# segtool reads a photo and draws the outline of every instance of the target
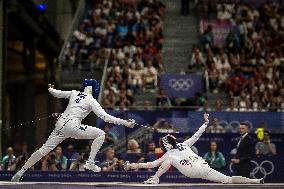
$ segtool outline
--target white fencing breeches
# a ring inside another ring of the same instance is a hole
[[[238,176],[232,176],[234,177],[227,176],[209,167],[209,165],[204,164],[200,166],[202,167],[202,171],[203,172],[205,173],[201,175],[202,180],[203,179],[209,180],[211,181],[221,183],[232,183],[237,184],[254,183],[258,183],[261,181],[258,179],[252,179],[244,177]]]
[[[28,169],[41,159],[41,158],[45,156],[64,140],[67,138],[82,139],[95,139],[92,144],[91,149],[89,160],[90,161],[94,161],[94,159],[101,146],[104,141],[105,136],[105,132],[100,129],[93,127],[85,125],[82,125],[79,120],[74,120],[66,118],[61,117],[57,122],[55,128],[49,137],[46,142],[42,147],[32,154],[23,167],[19,172],[20,176],[21,175]]]
[[[211,181],[221,183],[232,183],[232,177],[227,176],[209,167],[209,165],[205,165],[207,164],[203,165],[201,165],[203,174],[201,176],[202,179],[210,180]]]

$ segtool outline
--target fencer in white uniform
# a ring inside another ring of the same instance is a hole
[[[54,86],[50,84],[48,86],[48,90],[54,97],[59,98],[65,98],[69,99],[69,103],[65,111],[61,115],[55,124],[55,128],[44,145],[42,147],[32,154],[25,164],[13,177],[11,181],[18,182],[26,170],[28,169],[45,156],[64,140],[67,138],[82,139],[94,139],[94,140],[91,146],[91,150],[89,158],[84,167],[95,172],[100,172],[101,168],[94,164],[94,160],[96,155],[104,141],[105,137],[105,134],[103,130],[90,126],[81,124],[81,121],[92,111],[99,117],[106,122],[122,125],[132,128],[134,127],[135,121],[133,120],[125,120],[111,116],[112,115],[107,114],[97,101],[96,99],[99,95],[100,85],[96,80],[90,79],[85,79],[83,83],[80,91],[73,90],[71,91],[63,91],[54,89]]]
[[[213,169],[200,157],[193,152],[190,147],[196,142],[205,130],[209,122],[209,115],[205,113],[204,118],[205,122],[193,136],[187,140],[182,143],[176,143],[176,139],[174,136],[170,135],[161,138],[160,143],[162,149],[165,153],[162,157],[152,162],[142,163],[137,163],[125,164],[125,169],[151,168],[155,167],[160,166],[158,170],[155,174],[143,183],[147,184],[158,184],[160,176],[166,172],[172,165],[179,170],[183,174],[188,177],[193,178],[200,178],[208,180],[215,182],[224,183],[264,183],[263,179],[253,179],[237,176],[230,177],[223,174]]]

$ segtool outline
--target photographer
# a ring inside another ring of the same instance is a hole
[[[67,164],[67,159],[62,153],[62,149],[59,145],[55,150],[55,151],[50,152],[47,156],[43,157],[41,161],[41,170],[44,171],[50,170],[51,171],[66,170]]]
[[[55,159],[56,157],[53,151],[51,152],[46,156],[43,157],[40,163],[42,165],[38,165],[41,166],[41,171],[57,171],[58,169],[57,170]]]
[[[70,169],[68,170],[75,171],[83,171],[86,169],[83,166],[85,162],[86,160],[87,162],[88,157],[88,153],[82,152],[81,152],[76,159],[76,161],[72,162],[70,166]]]
[[[106,157],[105,161],[101,163],[101,165],[102,171],[107,172],[118,171],[122,171],[124,170],[123,166],[124,162],[124,160],[122,160],[118,159],[115,155],[115,151],[111,148],[108,148],[105,153]]]
[[[18,171],[16,170],[21,170],[19,169],[23,166],[27,159],[26,158],[24,155],[21,155],[17,157],[15,162],[16,164],[15,170]]]

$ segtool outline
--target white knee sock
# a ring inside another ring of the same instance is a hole
[[[22,176],[26,170],[33,166],[36,163],[44,156],[39,152],[41,151],[37,150],[38,151],[34,152],[24,165],[17,173],[18,175]]]
[[[101,147],[104,141],[105,137],[105,135],[102,135],[95,139],[94,140],[91,146],[91,150],[90,155],[88,161],[93,162],[94,162],[95,157],[97,153]]]
[[[240,176],[233,176],[232,179],[232,183],[236,184],[247,183],[252,183],[250,184],[256,183],[260,183],[260,179],[252,179]]]

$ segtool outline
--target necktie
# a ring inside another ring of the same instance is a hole
[[[239,141],[237,145],[237,147],[238,149],[240,144],[243,139],[243,137],[241,136]]]

